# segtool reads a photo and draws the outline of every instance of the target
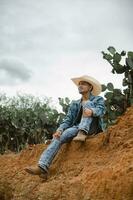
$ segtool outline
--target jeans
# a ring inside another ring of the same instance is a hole
[[[52,141],[50,145],[47,148],[42,154],[39,160],[38,165],[42,168],[47,171],[54,158],[58,152],[62,144],[66,143],[70,141],[77,135],[79,130],[84,130],[88,132],[90,127],[90,125],[92,121],[92,117],[82,117],[81,120],[80,124],[76,126],[74,126],[65,130],[62,134],[59,139],[52,139]],[[94,104],[92,102],[88,101],[83,105],[83,109],[88,108],[94,107]]]
[[[86,117],[82,116],[81,120],[78,126],[79,130],[83,130],[88,133],[88,132],[90,128],[91,123],[93,118],[91,117]],[[83,106],[83,110],[87,109],[85,108],[92,109],[90,108],[95,108],[94,103],[88,100],[88,101],[85,102],[82,106]]]
[[[72,140],[77,134],[79,130],[77,126],[75,126],[70,128],[69,128],[65,130],[62,134],[59,139],[53,139],[51,143],[47,148],[42,154],[39,160],[39,161],[38,165],[42,168],[47,171],[49,167],[53,160],[60,148],[63,143],[66,143]]]

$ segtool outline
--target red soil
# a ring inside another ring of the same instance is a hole
[[[9,199],[18,200],[133,200],[133,108],[131,106],[123,116],[118,119],[118,123],[108,129],[107,133],[101,133],[93,138],[88,139],[85,144],[73,142],[63,145],[59,153],[55,159],[50,169],[50,174],[48,180],[45,182],[37,176],[32,176],[26,173],[23,169],[27,166],[36,164],[42,151],[46,148],[46,145],[37,145],[31,148],[27,148],[18,154],[10,153],[9,154],[0,156],[0,200],[11,200]]]

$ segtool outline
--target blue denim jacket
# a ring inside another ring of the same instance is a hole
[[[62,123],[60,125],[58,129],[56,130],[59,130],[63,132],[64,130],[73,126],[74,125],[79,113],[81,106],[81,99],[73,101],[72,102],[68,110],[68,112]],[[102,118],[105,113],[105,108],[104,101],[103,97],[99,96],[93,96],[91,93],[89,100],[94,102],[95,108],[91,108],[93,112],[93,117],[99,117],[99,124],[103,131],[103,120]]]

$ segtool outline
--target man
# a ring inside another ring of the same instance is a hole
[[[76,101],[72,101],[72,102],[68,110],[68,112],[65,118],[57,130],[53,135],[53,139],[51,143],[47,148],[42,154],[39,160],[38,165],[39,166],[32,167],[28,167],[24,170],[29,173],[33,175],[37,175],[41,177],[42,178],[46,179],[49,167],[60,148],[62,144],[63,144],[72,140],[77,141],[85,142],[87,136],[92,134],[96,134],[102,131],[102,116],[103,116],[105,112],[104,100],[101,96],[97,96],[100,94],[101,90],[101,85],[97,80],[92,77],[85,75],[80,77],[74,78],[72,80],[78,87],[79,92],[81,95],[81,99]]]

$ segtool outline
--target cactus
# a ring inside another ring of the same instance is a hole
[[[115,124],[116,122],[117,117],[121,115],[121,114],[125,112],[126,108],[133,105],[133,52],[127,52],[123,51],[120,53],[117,52],[115,48],[110,46],[108,49],[109,53],[106,53],[102,51],[103,57],[106,60],[110,63],[112,67],[112,71],[110,71],[114,74],[124,74],[123,83],[122,81],[122,86],[127,88],[125,88],[122,92],[120,89],[115,89],[112,83],[108,83],[107,85],[102,85],[102,90],[103,92],[106,91],[105,96],[104,94],[105,98],[106,112],[104,118],[105,129],[110,125]],[[123,65],[122,63],[123,59],[125,61]]]
[[[126,53],[127,52],[123,51],[120,53],[116,52],[115,48],[110,46],[108,49],[109,53],[106,53],[102,51],[103,57],[105,59],[110,63],[113,69],[112,68],[112,73],[123,74],[124,74],[124,77],[122,85],[127,88],[124,90],[123,91],[126,98],[127,107],[133,105],[133,52],[130,51]],[[125,58],[125,62],[123,65],[122,62],[121,62],[123,58]],[[126,55],[126,59],[125,57]]]
[[[116,123],[117,119],[117,117],[121,115],[125,111],[126,107],[125,105],[126,99],[124,94],[121,93],[123,92],[119,89],[114,88],[113,84],[112,83],[108,83],[107,86],[103,85],[102,86],[102,91],[106,91],[105,96],[104,94],[105,100],[106,112],[104,116],[104,126],[105,130],[109,125],[112,125]]]

